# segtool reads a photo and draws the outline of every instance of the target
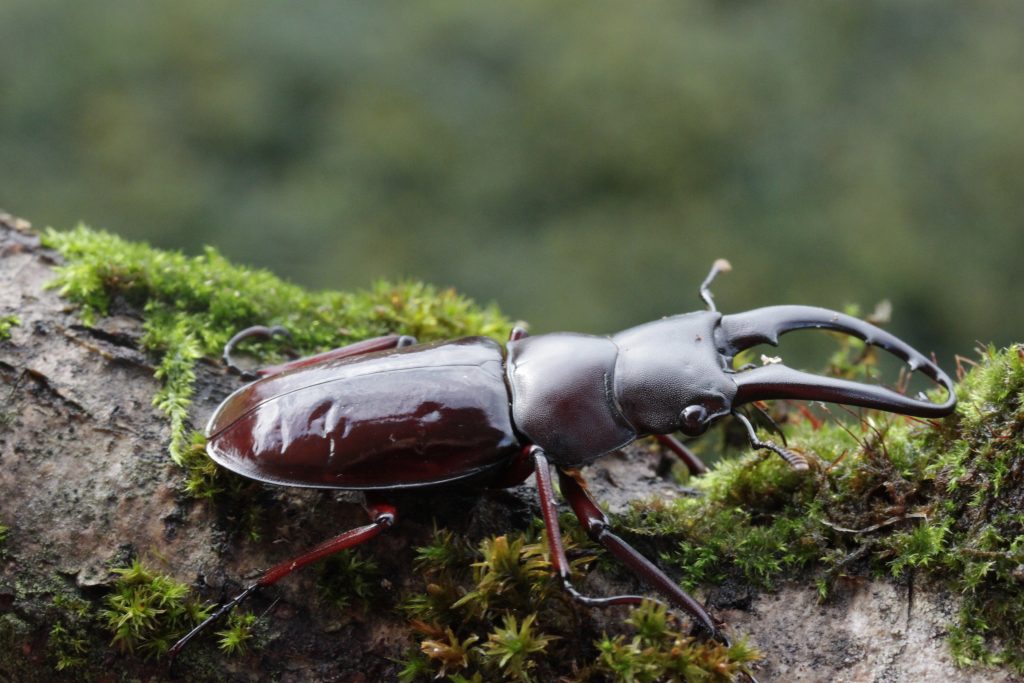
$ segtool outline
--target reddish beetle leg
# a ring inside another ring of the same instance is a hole
[[[260,588],[271,585],[300,568],[325,557],[359,545],[373,538],[385,530],[393,526],[397,518],[397,513],[394,507],[381,501],[371,503],[368,499],[366,508],[372,520],[371,524],[347,531],[318,545],[309,551],[299,556],[280,563],[267,571],[254,583],[247,587],[238,595],[220,607],[216,611],[177,642],[167,653],[172,661],[193,638],[215,622],[229,613],[239,604]]]

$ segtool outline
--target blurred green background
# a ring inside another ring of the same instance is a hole
[[[701,306],[695,290],[715,257],[726,256],[735,268],[714,287],[722,311],[779,303],[872,307],[886,297],[894,303],[892,330],[950,365],[953,353],[970,354],[977,340],[1002,344],[1023,339],[1021,262],[1024,242],[1024,3],[902,2],[540,2],[300,2],[181,0],[177,2],[6,0],[0,3],[0,207],[43,225],[68,228],[79,221],[190,253],[210,243],[234,260],[263,267],[315,288],[359,288],[378,278],[415,277],[457,289],[531,323],[535,333],[557,329],[604,332]]]

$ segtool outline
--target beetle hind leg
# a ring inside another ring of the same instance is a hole
[[[223,353],[223,359],[228,370],[246,379],[251,380],[270,376],[327,361],[352,357],[378,351],[407,347],[417,343],[417,339],[413,336],[392,334],[360,341],[311,356],[256,370],[244,370],[236,364],[231,356],[238,344],[247,339],[254,338],[267,339],[278,335],[291,336],[286,328],[279,326],[270,327],[254,326],[243,330],[234,335],[226,344]]]
[[[237,365],[232,358],[232,354],[237,346],[243,341],[250,338],[268,339],[277,336],[290,336],[288,330],[281,326],[266,327],[257,325],[241,330],[230,338],[223,349],[222,358],[230,371],[246,379],[256,379],[260,374],[250,370],[246,370]]]
[[[394,507],[382,501],[368,499],[366,508],[372,520],[370,524],[347,531],[320,544],[299,556],[280,563],[268,570],[254,583],[245,588],[241,593],[228,601],[201,623],[184,636],[167,652],[172,664],[175,658],[190,641],[214,623],[229,613],[238,605],[259,589],[273,584],[301,567],[338,552],[360,545],[393,526],[397,519],[397,513]]]

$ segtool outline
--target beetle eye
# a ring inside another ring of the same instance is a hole
[[[696,436],[705,432],[708,428],[707,411],[702,405],[691,405],[684,409],[680,415],[680,431],[689,436]]]

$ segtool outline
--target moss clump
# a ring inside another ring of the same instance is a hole
[[[742,640],[728,647],[723,644],[698,641],[692,637],[684,636],[669,622],[667,610],[662,606],[649,602],[632,611],[626,623],[634,628],[636,634],[629,638],[623,635],[612,637],[605,636],[597,644],[600,654],[596,668],[599,672],[613,676],[615,680],[634,682],[735,680],[744,669],[743,664],[758,659],[759,655]]]
[[[862,572],[898,577],[915,570],[963,595],[963,610],[950,638],[959,663],[1009,664],[1024,671],[1024,349],[1018,346],[1000,351],[991,348],[959,384],[959,410],[944,421],[930,422],[866,410],[854,424],[796,414],[787,416],[790,447],[821,457],[805,476],[792,471],[778,458],[755,455],[720,462],[710,474],[689,482],[705,495],[668,502],[655,500],[639,503],[617,520],[633,534],[647,536],[663,548],[663,556],[682,572],[684,586],[735,579],[768,588],[781,578],[803,568],[814,573],[823,599],[839,575]]]
[[[236,611],[229,614],[227,628],[217,632],[219,646],[222,651],[229,655],[239,655],[244,653],[248,650],[249,642],[254,636],[253,630],[256,622],[256,616],[250,612]]]
[[[933,438],[936,456],[927,471],[934,479],[937,496],[935,518],[930,525],[943,529],[938,551],[928,559],[932,569],[943,574],[965,597],[960,618],[951,635],[955,657],[962,663],[1008,664],[1024,672],[1024,345],[1001,350],[987,348],[981,362],[962,379],[959,395],[962,402],[955,419]]]
[[[342,610],[355,606],[364,610],[376,594],[375,588],[379,586],[381,577],[378,565],[375,560],[357,550],[336,554],[317,563],[318,587],[321,597],[331,603],[335,608]]]
[[[417,649],[405,662],[399,680],[406,682],[444,677],[452,681],[532,680],[729,681],[758,655],[742,643],[728,647],[686,636],[664,607],[650,601],[635,609],[611,634],[597,630],[580,616],[579,608],[553,577],[539,525],[527,532],[483,539],[475,552],[460,538],[445,530],[436,531],[433,542],[417,550],[417,566],[424,575],[425,590],[408,598],[404,606],[421,638]],[[582,580],[595,558],[588,547],[578,546],[572,538],[565,539],[575,580]],[[467,555],[476,559],[467,572]]]
[[[4,341],[10,338],[11,334],[10,331],[12,327],[19,326],[21,325],[21,321],[20,317],[14,314],[0,316],[0,341]]]
[[[144,313],[143,346],[159,358],[156,374],[163,386],[153,402],[171,418],[171,456],[180,464],[189,445],[188,411],[195,381],[195,364],[199,358],[219,356],[226,341],[238,330],[254,325],[281,325],[291,332],[287,347],[296,354],[306,355],[387,333],[409,334],[425,340],[480,334],[500,337],[506,334],[511,324],[493,307],[482,308],[450,289],[441,290],[418,282],[377,283],[370,290],[354,292],[310,292],[264,271],[236,266],[209,247],[197,256],[155,249],[145,244],[128,242],[109,233],[80,226],[69,232],[46,231],[42,242],[62,254],[67,263],[57,268],[54,284],[64,296],[79,304],[84,322],[91,325],[97,317],[125,305]]]
[[[129,566],[111,570],[119,576],[105,602],[106,607],[100,613],[100,619],[113,637],[112,643],[125,652],[139,652],[148,658],[165,654],[172,644],[208,616],[212,608],[203,605],[186,584],[155,572],[136,560]]]

